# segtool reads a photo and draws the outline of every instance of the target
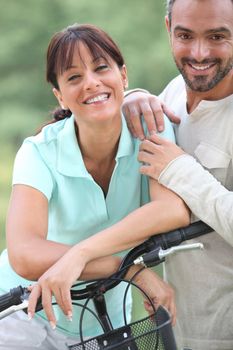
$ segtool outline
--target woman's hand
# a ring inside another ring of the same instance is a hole
[[[54,296],[58,305],[59,305],[68,319],[72,320],[72,304],[70,290],[73,284],[79,277],[84,269],[86,262],[85,254],[80,253],[75,256],[73,248],[72,248],[64,255],[40,277],[37,283],[29,288],[31,291],[29,299],[28,314],[30,319],[34,316],[36,305],[39,298],[41,295],[43,308],[50,323],[53,329],[56,327],[56,319],[53,311],[52,302],[52,297]]]
[[[164,129],[164,113],[173,123],[179,123],[180,119],[156,96],[148,93],[140,92],[135,91],[130,93],[129,95],[124,98],[124,101],[122,106],[122,110],[126,119],[128,127],[134,137],[137,137],[142,140],[145,138],[144,132],[142,126],[141,119],[142,114],[143,116],[149,132],[149,134],[154,134],[157,130],[161,133]]]
[[[172,320],[172,324],[175,325],[176,317],[175,295],[173,289],[154,272],[150,269],[146,268],[139,273],[133,280],[151,299],[153,303],[156,309],[159,305],[163,306],[170,312]],[[144,306],[147,312],[150,314],[154,313],[154,310],[150,302],[145,298],[144,302]],[[131,269],[130,274],[126,275],[129,280],[133,274],[137,271],[135,265]]]
[[[81,280],[88,280],[102,278],[106,278],[116,272],[118,269],[122,259],[117,256],[109,256],[100,258],[90,261],[91,260],[86,250],[80,248],[80,244],[73,247],[39,278],[38,282],[28,288],[31,292],[29,299],[28,313],[30,319],[34,316],[36,304],[40,296],[42,297],[42,304],[47,317],[51,324],[52,328],[55,328],[56,322],[52,306],[52,297],[54,296],[58,304],[61,308],[68,319],[72,319],[72,304],[71,300],[70,289],[72,286],[81,275]]]

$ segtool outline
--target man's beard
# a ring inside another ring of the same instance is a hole
[[[182,58],[181,60],[181,64],[178,64],[177,60],[175,58],[175,62],[176,64],[178,69],[182,75],[187,85],[192,91],[201,92],[205,92],[210,90],[214,88],[230,71],[233,67],[233,58],[231,57],[228,61],[225,66],[222,66],[222,60],[218,59],[212,60],[208,59],[201,61],[203,62],[198,62],[195,60],[187,58]],[[198,64],[202,64],[206,65],[215,63],[217,68],[217,70],[215,74],[210,81],[209,76],[207,75],[201,75],[201,71],[200,70],[200,75],[195,76],[194,75],[192,80],[189,79],[184,67],[188,64],[188,63],[193,65]]]

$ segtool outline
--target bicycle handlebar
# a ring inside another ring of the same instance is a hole
[[[101,288],[101,291],[106,291],[116,286],[125,276],[127,271],[126,267],[133,265],[139,256],[142,256],[140,262],[144,263],[147,266],[154,266],[164,261],[165,253],[161,256],[160,252],[164,250],[178,245],[187,240],[195,238],[213,231],[211,227],[200,221],[186,227],[170,231],[166,233],[155,235],[150,238],[138,246],[130,250],[123,260],[118,271],[114,274],[112,278],[99,280],[94,282],[87,282],[90,284],[81,290],[71,290],[71,296],[73,300],[79,300],[88,298]],[[8,315],[9,314],[18,310],[17,305],[23,305],[25,310],[27,307],[27,302],[30,292],[25,288],[20,286],[10,290],[11,291],[1,296],[0,297],[0,319]],[[41,300],[39,300],[37,306],[36,311],[40,311],[42,309]]]
[[[213,230],[211,227],[201,221],[200,221],[193,223],[186,227],[175,230],[169,231],[169,232],[153,236],[146,241],[146,244],[156,247],[159,246],[163,249],[167,249],[174,246],[178,245],[183,242],[187,240],[193,239],[205,234],[212,232]]]

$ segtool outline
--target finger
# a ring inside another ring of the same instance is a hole
[[[152,107],[153,105],[146,101],[140,102],[141,112],[144,117],[149,133],[150,134],[156,133],[156,127],[155,114],[153,113],[153,109]]]
[[[144,140],[140,145],[139,150],[139,152],[144,151],[153,154],[157,152],[159,150],[161,150],[161,146],[164,146],[166,142],[163,138],[156,136],[158,135],[152,135],[154,136],[150,136],[149,139]]]
[[[127,106],[128,105],[124,106],[123,111],[124,116],[127,124],[127,126],[129,130],[133,136],[133,137],[137,138],[137,135],[132,122],[131,123],[131,118],[129,110]]]
[[[155,153],[157,149],[158,149],[156,144],[153,142],[149,140],[144,140],[141,144],[139,148],[139,153],[142,152],[146,152],[151,154]]]
[[[49,322],[53,330],[54,329],[56,328],[56,320],[53,309],[52,304],[52,293],[49,288],[43,287],[42,290],[42,302],[43,308]]]
[[[69,320],[72,320],[72,304],[70,292],[70,286],[66,287],[65,283],[62,283],[63,287],[61,289],[59,286],[53,287],[53,294],[56,300],[57,305],[58,305]],[[49,310],[48,312],[50,312],[50,309],[51,301],[49,304],[49,307],[46,306],[47,310]]]
[[[146,164],[142,164],[147,166],[150,165],[151,165],[152,159],[150,158],[154,156],[151,156],[151,153],[144,151],[140,151],[138,154],[138,161]]]
[[[146,163],[146,165],[153,165],[157,159],[155,158],[157,157],[162,154],[161,153],[160,149],[156,149],[151,147],[144,150],[140,150],[138,153],[138,161]],[[157,146],[155,147],[159,147],[161,146]]]
[[[144,307],[146,311],[149,315],[153,315],[155,312],[155,311],[152,305],[149,303],[145,301],[144,302]],[[155,308],[156,310],[156,307]]]
[[[150,135],[147,141],[148,141],[148,145],[149,143],[150,142],[151,142],[155,144],[160,145],[165,144],[167,140],[157,134],[152,134],[154,135]]]
[[[160,301],[160,304],[164,306],[167,309],[171,316],[171,319],[172,325],[175,325],[176,319],[176,307],[175,302],[174,293],[169,287],[165,296],[164,294]]]
[[[34,284],[30,284],[30,285],[26,287],[28,291],[32,292],[30,291],[32,291],[35,286],[36,288],[36,284],[32,285]]]
[[[163,103],[162,106],[164,112],[169,119],[171,121],[177,124],[181,123],[180,122],[180,118],[177,116],[176,116],[174,112],[170,109]]]
[[[65,289],[60,290],[61,297],[62,301],[62,305],[63,305],[62,309],[64,313],[71,322],[72,318],[72,303],[70,291],[70,287]]]
[[[164,130],[164,114],[162,106],[160,100],[158,105],[158,99],[152,99],[150,103],[151,103],[151,107],[153,111],[155,121],[157,128],[158,131],[161,132]],[[152,134],[154,133],[149,133]]]
[[[128,106],[128,109],[130,117],[129,118],[132,124],[133,124],[134,130],[136,137],[137,137],[141,140],[143,140],[145,138],[144,131],[142,127],[141,118],[141,114],[135,106],[130,106],[132,105]]]
[[[176,306],[174,301],[172,301],[170,307],[170,311],[172,319],[172,326],[175,326],[176,322],[176,314],[177,316]]]
[[[28,310],[28,317],[30,320],[33,316],[34,317],[36,307],[39,297],[40,299],[41,293],[41,287],[37,284],[34,285],[30,286],[29,285],[28,289],[30,292],[29,298],[28,300],[29,302],[27,312]]]
[[[163,305],[168,311],[170,314],[171,318],[171,322],[174,327],[176,320],[176,306],[174,300],[169,300],[169,301],[167,300]]]

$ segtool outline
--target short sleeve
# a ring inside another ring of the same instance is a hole
[[[164,131],[159,133],[158,132],[158,136],[162,137],[163,138],[171,141],[175,143],[175,136],[174,132],[173,125],[170,121],[166,115],[164,115]],[[147,126],[145,121],[143,117],[142,120],[142,124],[145,136],[149,136],[149,134]]]
[[[35,144],[27,141],[23,143],[16,156],[14,166],[13,173],[13,177],[12,184],[22,184],[30,186],[40,191],[50,200],[52,194],[53,188],[53,179],[52,174],[50,170],[41,156],[40,153]]]
[[[172,124],[166,116],[164,114],[164,125],[165,123],[164,131],[158,134],[158,135],[175,143],[175,136],[173,126]]]

